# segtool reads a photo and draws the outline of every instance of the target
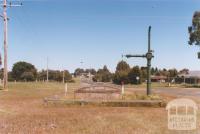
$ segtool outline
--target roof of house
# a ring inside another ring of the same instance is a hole
[[[193,77],[198,78],[200,78],[200,71],[189,71],[188,74],[179,74],[180,77],[184,77],[183,76],[187,78]]]
[[[167,77],[165,76],[151,76],[151,79],[159,80],[162,79],[167,79]]]

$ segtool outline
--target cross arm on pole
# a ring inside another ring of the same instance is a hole
[[[124,56],[127,58],[137,57],[146,58],[146,55],[136,55],[138,54],[134,55],[129,54]]]
[[[22,3],[18,4],[14,4],[10,2],[8,5],[10,7],[19,7],[24,5]]]
[[[4,4],[0,4],[0,6],[7,7],[20,7],[24,5],[21,3],[17,4],[13,4],[11,1],[10,3],[6,4],[8,3]]]

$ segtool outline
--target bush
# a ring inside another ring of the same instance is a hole
[[[93,79],[93,81],[98,82],[110,82],[112,78],[112,75],[108,69],[107,66],[104,66],[103,69],[99,69]]]
[[[113,77],[113,82],[116,84],[122,84],[122,81],[124,84],[128,84],[129,83],[128,74],[130,70],[130,68],[129,64],[128,64],[124,61],[120,61],[117,65],[115,73]]]
[[[31,81],[35,80],[37,75],[37,71],[34,65],[31,64],[26,62],[18,62],[14,64],[12,70],[12,75],[13,79],[18,80],[18,81],[26,79],[30,81]]]
[[[133,67],[129,73],[128,75],[129,83],[134,84],[141,84],[141,79],[142,73],[139,67],[137,66],[135,67]],[[139,77],[138,81],[137,78],[137,77]]]
[[[124,71],[119,71],[115,73],[113,77],[113,82],[116,84],[121,84],[123,81],[124,84],[128,84],[129,82],[128,76],[128,72]]]
[[[34,81],[35,79],[35,78],[32,72],[24,72],[21,76],[21,80],[30,81]]]

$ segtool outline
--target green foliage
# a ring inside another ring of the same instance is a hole
[[[171,71],[172,78],[173,77],[177,76],[177,70],[174,69],[170,70],[170,73],[169,70],[168,72],[166,69],[162,69],[164,70],[160,70],[160,75],[163,76],[170,76],[170,74]]]
[[[23,74],[22,72],[21,79],[21,80],[30,81],[34,81],[35,79],[35,78],[32,72],[24,72]]]
[[[26,80],[27,81],[31,81],[35,80],[37,75],[37,71],[34,65],[31,64],[26,62],[18,62],[14,64],[12,70],[12,75],[13,79],[14,79],[18,81],[22,81]]]
[[[12,72],[8,72],[8,81],[14,81],[14,78],[12,76]],[[3,80],[3,75],[1,79]],[[0,75],[0,77],[1,77],[1,76]]]
[[[117,64],[116,71],[129,71],[130,69],[130,68],[129,64],[124,61],[121,61]]]
[[[75,76],[79,76],[84,73],[85,73],[84,69],[78,68],[77,68],[74,73]]]
[[[180,70],[179,73],[180,74],[186,74],[184,75],[189,74],[189,69],[183,68],[185,69]]]
[[[130,72],[126,71],[116,71],[113,77],[113,82],[116,84],[121,84],[123,81],[124,84],[128,84],[129,82],[128,73]]]
[[[0,69],[0,79],[2,79],[3,81],[3,77],[4,69],[2,69],[4,68]]]
[[[151,68],[151,74],[155,74],[155,69],[153,68]]]
[[[116,69],[115,74],[113,76],[113,83],[118,84],[122,84],[122,81],[125,84],[141,84],[141,83],[146,81],[147,77],[147,69],[146,67],[142,67],[136,66],[132,68],[124,61],[120,61],[117,66]],[[151,68],[151,75],[160,76],[164,76],[168,78],[174,78],[178,76],[178,71],[175,69],[170,69],[168,70],[164,68],[165,69],[158,69],[157,67],[155,68]],[[190,70],[183,70],[188,72]],[[137,77],[139,77],[139,80],[137,80]]]
[[[63,81],[63,75],[64,75],[65,82],[68,81],[66,82],[72,81],[72,77],[68,70],[66,70],[65,69],[64,74],[63,73],[63,71],[55,70],[49,70],[48,73],[49,71],[49,75],[48,79],[51,81],[59,81],[59,82]],[[42,72],[38,72],[38,80],[42,81],[40,80],[46,80],[47,75],[47,71],[45,70],[40,71]]]
[[[107,66],[104,66],[103,69],[99,69],[93,79],[93,80],[97,82],[97,81],[100,82],[110,82],[111,81],[112,75],[108,69]]]
[[[192,22],[192,26],[190,26],[189,25],[188,30],[190,37],[189,38],[189,42],[187,42],[191,45],[195,44],[196,45],[200,45],[200,12],[195,12],[193,16]]]
[[[178,71],[175,69],[170,69],[169,71],[168,69],[169,75],[169,77],[176,77],[178,75]]]
[[[93,75],[97,75],[95,74],[97,73],[95,69],[87,69],[83,72],[88,73],[89,73]]]
[[[147,77],[147,68],[145,67],[141,67],[141,75],[140,80],[141,84],[143,81],[144,83]]]
[[[133,67],[130,71],[128,75],[129,83],[134,84],[141,84],[141,80],[142,72],[138,66],[134,67]],[[137,76],[139,79],[140,80],[137,80]]]
[[[70,82],[75,82],[72,80],[72,76],[67,69],[66,71],[65,69],[64,73],[64,77],[65,81]]]
[[[115,74],[114,74],[113,78],[113,82],[116,84],[121,84],[123,81],[124,84],[128,84],[129,82],[129,80],[128,75],[130,71],[130,67],[129,64],[124,61],[120,61],[117,65]]]

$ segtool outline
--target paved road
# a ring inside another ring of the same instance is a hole
[[[171,95],[179,97],[196,97],[200,99],[200,89],[198,88],[164,88],[162,89],[154,89],[153,91],[156,93],[162,93]]]
[[[154,93],[163,94],[165,94],[178,97],[190,97],[200,100],[200,88],[169,88],[163,87],[165,88],[161,88],[155,89],[153,91]],[[91,83],[83,82],[82,81],[82,86],[91,86]],[[147,89],[134,88],[134,91],[138,91],[145,90]],[[132,88],[128,88],[132,91],[133,91]],[[95,85],[99,83],[97,83],[93,83]],[[100,84],[104,84],[102,83],[100,83]]]

